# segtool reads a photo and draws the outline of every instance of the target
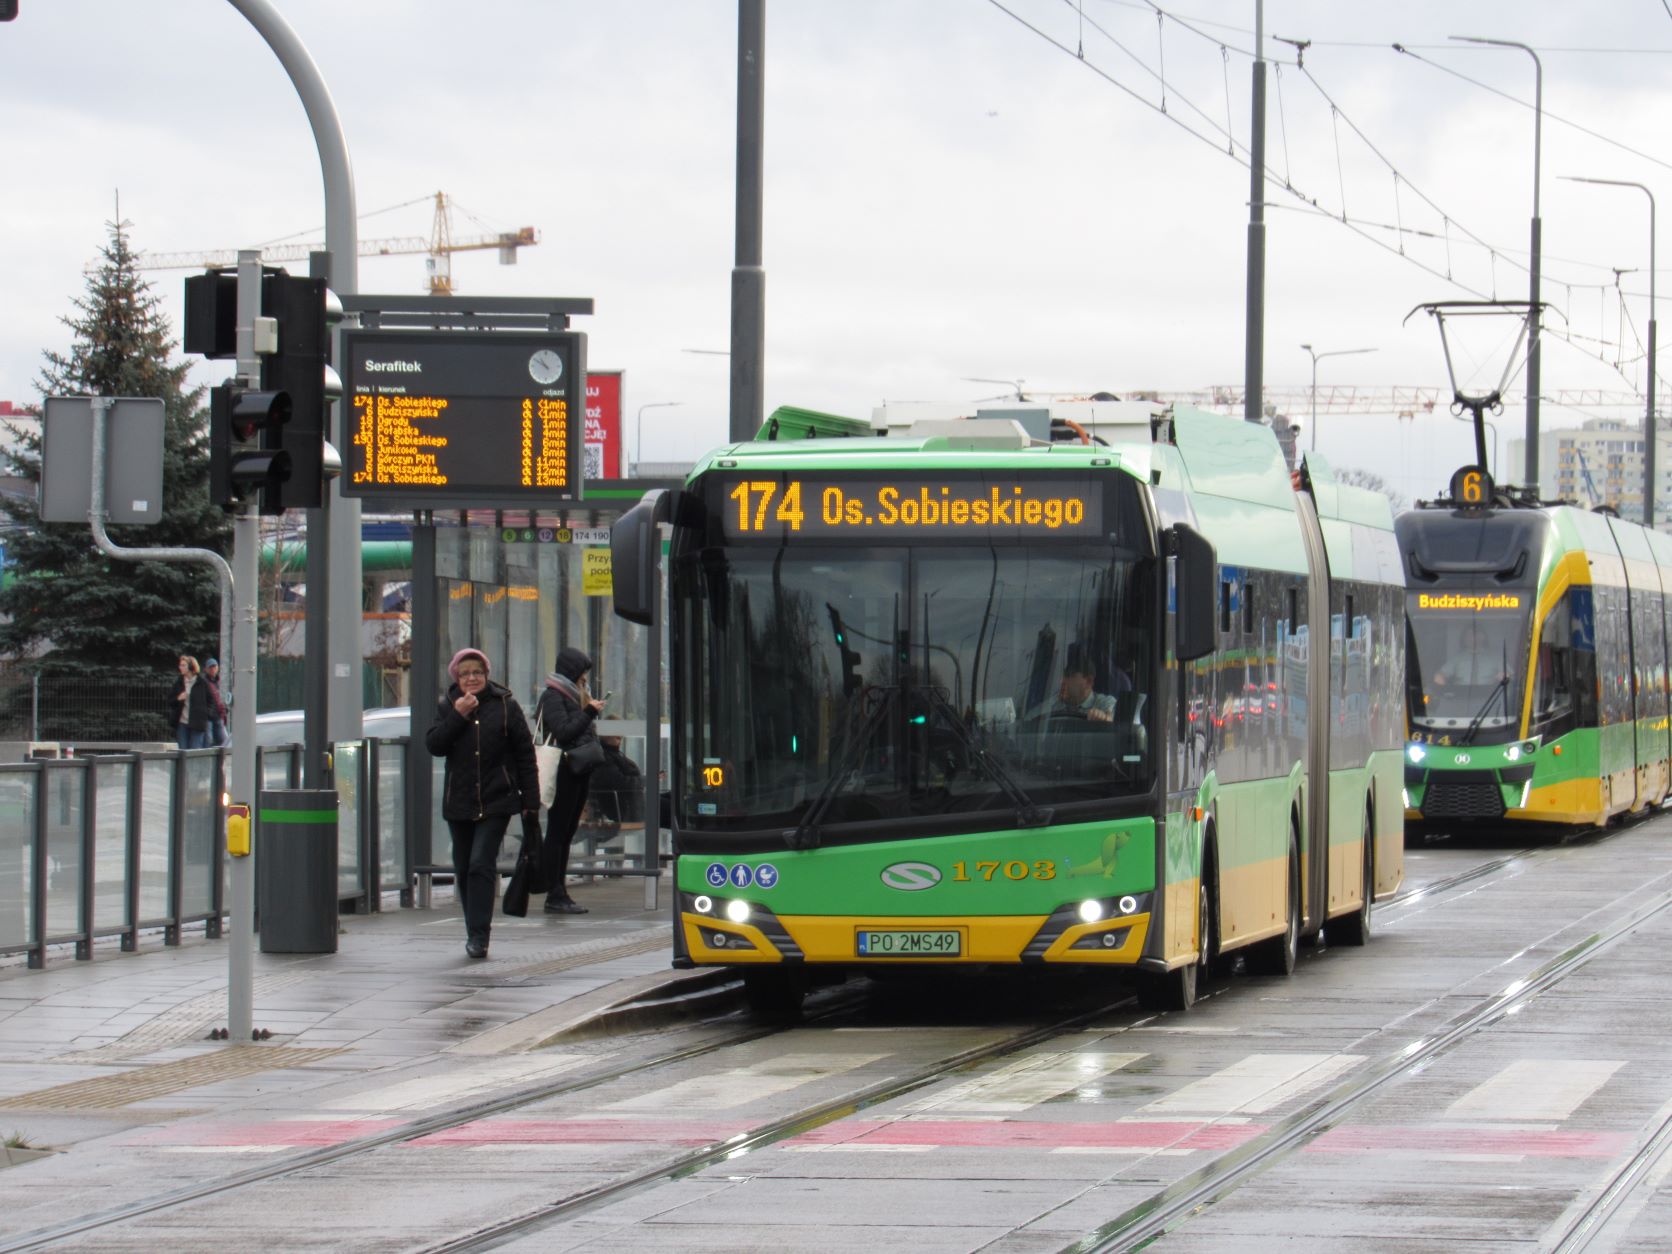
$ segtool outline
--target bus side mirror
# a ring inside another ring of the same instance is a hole
[[[1217,644],[1216,600],[1217,588],[1217,559],[1212,543],[1187,524],[1179,523],[1170,528],[1169,552],[1175,557],[1175,654],[1180,661],[1194,661],[1213,652]]]
[[[659,523],[668,517],[671,494],[664,490],[653,490],[646,493],[640,502],[615,521],[611,529],[612,588],[615,614],[632,622],[647,626],[654,625],[660,589],[658,574],[661,538]]]

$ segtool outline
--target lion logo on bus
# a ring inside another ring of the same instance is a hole
[[[890,888],[902,891],[921,891],[935,886],[941,881],[941,873],[934,865],[918,862],[903,862],[890,865],[881,872],[880,877],[883,883]]]

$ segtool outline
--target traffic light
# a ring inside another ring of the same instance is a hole
[[[281,448],[281,433],[291,415],[291,402],[284,393],[250,390],[230,381],[212,389],[210,411],[210,493],[213,504],[236,506],[252,492],[258,493],[262,513],[281,513],[280,492],[293,473],[289,454]]]
[[[319,508],[324,496],[323,455],[328,404],[341,394],[341,384],[330,364],[330,330],[341,315],[341,306],[322,278],[292,276],[280,269],[262,269],[260,311],[253,340],[260,359],[260,389],[248,389],[229,384],[213,392],[211,414],[211,495],[220,505],[234,505],[253,488],[259,489],[261,513],[278,514],[290,508]],[[186,350],[214,359],[237,357],[236,273],[222,269],[187,278],[183,343]]]
[[[863,660],[861,654],[849,647],[847,640],[847,634],[841,615],[835,607],[827,604],[827,608],[832,624],[835,641],[839,648],[842,670],[843,692],[845,696],[851,696],[858,692],[862,686],[862,680],[859,674],[859,667]]]
[[[342,385],[331,365],[331,326],[341,318],[341,306],[322,278],[293,276],[278,270],[264,276],[262,312],[277,323],[276,350],[262,359],[262,389],[289,396],[289,421],[271,429],[278,442],[270,446],[289,454],[289,479],[276,491],[272,510],[264,495],[263,512],[277,512],[287,508],[320,508],[324,497],[323,454],[329,403],[341,395]]]

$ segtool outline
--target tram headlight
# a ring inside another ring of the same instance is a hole
[[[1089,899],[1081,902],[1078,908],[1078,915],[1084,923],[1095,923],[1104,917],[1104,907],[1100,901],[1093,899]]]
[[[705,914],[711,913],[713,909],[713,901],[708,895],[700,895],[694,898],[693,904],[694,908],[698,913]]]
[[[1408,760],[1413,764],[1419,764],[1426,758],[1426,750],[1423,745],[1419,743],[1408,745],[1407,752]]]
[[[742,924],[749,919],[751,911],[748,903],[742,900],[733,899],[727,903],[725,909],[726,917],[734,923]]]

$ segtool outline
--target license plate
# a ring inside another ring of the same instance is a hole
[[[936,957],[957,956],[961,954],[961,933],[956,930],[862,930],[857,933],[857,955],[864,957]]]

